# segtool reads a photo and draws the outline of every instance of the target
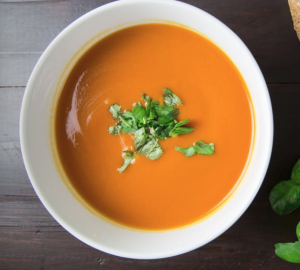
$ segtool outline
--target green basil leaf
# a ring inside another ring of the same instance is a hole
[[[170,132],[173,128],[173,126],[159,126],[155,128],[155,136],[160,139],[163,140],[170,137],[169,132],[170,134]]]
[[[296,243],[281,243],[275,244],[275,252],[278,257],[289,262],[296,263],[300,263],[300,242],[298,241],[294,242]]]
[[[296,184],[300,184],[300,159],[299,159],[294,166],[292,170],[291,176],[291,180],[293,180]]]
[[[174,121],[174,118],[172,117],[159,117],[157,121],[159,125],[173,125]]]
[[[137,124],[136,119],[133,114],[130,110],[126,110],[123,114],[123,117],[127,122],[128,123],[131,125],[129,126],[133,128],[131,129],[137,130]]]
[[[122,167],[118,169],[119,173],[122,173],[131,163],[134,159],[134,153],[128,150],[126,150],[122,152],[126,154],[123,156],[124,162]]]
[[[160,145],[159,146],[158,140],[152,137],[151,139],[150,139],[142,146],[136,151],[137,153],[143,155],[152,160],[154,160],[160,157],[163,153],[163,152]]]
[[[288,214],[296,209],[300,206],[300,186],[296,185],[292,180],[287,180],[289,181],[283,181],[277,184],[271,191],[269,196],[269,200],[272,208],[277,214],[282,215]]]
[[[133,156],[134,154],[134,152],[127,150],[125,150],[121,152],[123,152],[123,153]]]
[[[156,135],[155,136],[155,137],[161,140],[165,140],[167,137],[162,134],[158,134]]]
[[[147,111],[146,109],[147,114],[146,114],[149,119],[153,119],[157,118],[158,115],[157,114],[155,109],[156,108],[154,107],[159,105],[159,102],[155,100],[152,100],[151,104],[149,108],[147,107]],[[148,102],[147,105],[148,106]]]
[[[214,144],[212,143],[207,144],[202,141],[197,141],[194,145],[195,149],[198,154],[209,155],[213,155],[214,153]]]
[[[124,111],[123,116],[125,119],[134,119],[133,113],[129,110],[125,110],[127,111]]]
[[[120,125],[116,125],[114,126],[110,126],[108,130],[110,134],[117,135],[121,134],[120,133],[121,128],[122,129]]]
[[[134,134],[136,133],[136,129],[129,127],[122,127],[122,131],[123,133]]]
[[[171,107],[172,106],[162,106],[158,105],[153,107],[155,108],[155,109],[158,116],[161,117],[173,117],[173,118],[177,116],[180,112],[179,109]]]
[[[190,120],[188,119],[181,121],[176,124],[175,127],[179,127],[184,125],[190,122]]]
[[[118,120],[120,119],[119,117],[121,114],[121,107],[119,105],[115,104],[111,105],[109,108],[109,113],[110,111],[112,115],[114,120]]]
[[[151,107],[154,107],[159,105],[159,102],[155,100],[152,100],[151,105]]]
[[[182,102],[178,96],[173,93],[170,89],[166,88],[164,88],[163,94],[164,100],[164,104],[168,106],[172,106],[182,104]]]
[[[145,103],[145,108],[146,106],[145,113],[146,118],[148,118],[150,115],[150,111],[152,98],[147,95],[143,93],[142,94],[142,99]]]
[[[144,107],[140,106],[135,106],[137,107],[133,107],[133,115],[137,121],[143,121],[144,117],[145,119],[146,113],[146,109]]]
[[[119,123],[119,124],[122,128],[122,132],[125,133],[134,134],[136,132],[137,128],[136,123],[134,117],[133,119],[129,119],[125,120],[126,119],[122,116],[119,116],[121,120]]]
[[[300,222],[299,222],[296,228],[296,234],[299,241],[300,239]]]
[[[175,147],[176,150],[182,153],[187,157],[193,156],[193,155],[197,153],[194,147],[195,146],[192,146],[183,148],[179,147]]]
[[[194,128],[188,127],[179,127],[181,126],[177,127],[176,126],[170,131],[169,136],[174,136],[172,137],[184,134],[192,133],[190,132],[194,131]]]
[[[135,132],[134,141],[134,146],[136,151],[137,151],[147,142],[148,134],[146,132],[145,128],[143,127],[141,128]]]

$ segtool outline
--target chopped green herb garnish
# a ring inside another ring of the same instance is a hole
[[[154,160],[160,157],[163,153],[161,147],[158,142],[158,139],[157,139],[150,135],[149,134],[146,143],[143,145],[137,150],[136,151],[137,153],[143,155],[152,160]]]
[[[197,153],[200,154],[206,155],[210,155],[214,154],[214,144],[212,143],[207,144],[201,141],[197,141],[194,145],[194,147]]]
[[[190,132],[194,131],[194,128],[188,127],[176,127],[176,126],[170,131],[169,136],[179,136],[177,135],[192,133]]]
[[[186,156],[188,157],[192,156],[197,153],[197,154],[208,155],[213,155],[214,153],[214,145],[213,143],[207,144],[202,141],[196,141],[193,146],[183,148],[179,147],[175,147],[175,151],[176,150],[182,153]]]
[[[165,105],[170,106],[172,106],[182,104],[182,102],[178,96],[173,93],[170,89],[166,88],[164,88],[163,97],[164,95],[164,101]]]
[[[134,141],[135,153],[142,155],[152,160],[159,158],[164,153],[159,143],[159,140],[164,140],[167,138],[190,133],[194,130],[194,128],[185,126],[191,120],[187,119],[179,122],[174,118],[181,112],[178,108],[172,107],[182,103],[179,97],[173,93],[170,89],[165,88],[163,92],[164,102],[164,107],[158,101],[154,100],[146,94],[142,93],[142,99],[144,102],[144,106],[142,106],[141,102],[134,103],[132,110],[133,111],[127,110],[122,113],[121,108],[118,104],[111,105],[109,109],[113,117],[118,123],[114,126],[108,128],[109,133],[115,135],[119,135],[121,131],[124,133],[134,134]],[[206,144],[200,141],[193,146],[185,148],[176,147],[176,150],[183,153],[188,157],[193,155],[196,153],[210,155],[214,153],[213,144],[206,145]],[[134,158],[134,152],[126,150],[123,157],[124,161],[123,165],[119,170],[120,173],[125,170]]]
[[[176,150],[182,153],[187,157],[193,156],[193,155],[197,153],[194,147],[195,146],[191,146],[189,147],[182,148],[180,147],[175,147],[175,151]]]
[[[119,105],[115,104],[114,103],[111,107],[110,105],[109,111],[112,113],[113,117],[114,120],[118,120],[120,119],[119,117],[121,114],[121,107]]]
[[[159,105],[155,106],[155,108],[156,112],[159,117],[173,117],[173,118],[177,116],[180,112],[179,109],[175,108],[171,106],[162,106]]]
[[[124,152],[123,150],[124,156],[123,155],[124,163],[122,167],[117,170],[121,173],[131,164],[131,163],[134,159],[134,153],[128,150],[125,150]]]
[[[143,127],[141,128],[140,129],[136,131],[134,139],[134,146],[136,151],[138,151],[147,141],[148,134],[146,132],[145,128]]]
[[[142,123],[142,124],[146,123],[146,109],[144,107],[140,106],[135,106],[137,107],[133,107],[133,115],[134,117],[138,123]]]
[[[110,126],[108,130],[110,134],[117,135],[119,135],[120,134],[121,126],[117,125],[113,126]]]

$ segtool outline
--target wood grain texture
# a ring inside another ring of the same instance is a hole
[[[34,196],[35,194],[28,178],[24,167],[20,148],[19,135],[19,117],[24,88],[15,88],[11,87],[9,88],[0,88],[0,195],[29,196]]]
[[[188,0],[187,2],[208,12],[222,21],[227,25],[243,40],[255,57],[263,72],[268,83],[300,83],[300,44],[295,33],[287,1],[283,0],[262,1],[258,0],[233,0],[227,1],[205,0]],[[0,81],[0,85],[7,86],[11,85],[18,86],[25,86],[29,75],[38,57],[59,32],[77,18],[89,11],[111,1],[103,0],[98,1],[94,0],[74,0],[70,1],[40,1],[0,2],[0,64],[8,67],[6,71],[1,70]],[[11,56],[11,61],[6,60]],[[19,79],[13,82],[13,78]]]
[[[296,241],[295,228],[299,220],[300,209],[284,217],[277,216],[270,207],[268,197],[271,188],[280,181],[289,178],[292,166],[300,156],[300,44],[294,31],[288,7],[287,1],[283,0],[228,0],[224,1],[210,0],[192,0],[184,1],[203,9],[221,20],[239,35],[252,52],[259,64],[268,83],[274,114],[274,146],[270,165],[262,186],[254,201],[246,212],[230,229],[215,240],[203,247],[183,255],[161,260],[133,260],[116,257],[96,250],[82,243],[63,229],[50,215],[37,197],[26,174],[20,150],[19,135],[19,116],[21,103],[26,83],[37,60],[46,47],[61,30],[77,18],[90,10],[110,1],[83,0],[63,1],[16,1],[0,0],[0,269],[24,269],[28,270],[43,269],[72,270],[94,269],[117,270],[121,269],[130,270],[151,269],[199,270],[247,269],[258,270],[288,270],[299,269],[299,265],[286,263],[274,255],[274,243]]]

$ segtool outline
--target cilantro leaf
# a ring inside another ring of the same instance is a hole
[[[172,106],[176,105],[183,104],[179,97],[173,93],[170,89],[166,88],[164,88],[163,94],[164,100],[164,104],[168,106]]]
[[[119,173],[122,173],[131,163],[134,159],[134,153],[130,151],[126,150],[122,152],[126,155],[123,156],[124,162],[121,168],[118,169]]]
[[[183,148],[179,147],[175,147],[176,150],[184,154],[188,157],[189,157],[195,154],[210,155],[214,154],[214,145],[213,143],[207,144],[201,141],[196,141],[193,146]]]
[[[120,125],[116,125],[114,126],[110,126],[108,130],[110,134],[117,135],[121,134],[120,133],[121,128],[122,129]]]
[[[148,134],[146,132],[145,128],[143,127],[141,128],[135,132],[134,141],[134,146],[136,151],[137,151],[147,142]]]
[[[152,100],[149,111],[149,115],[147,115],[149,119],[153,119],[157,117],[158,116],[156,112],[155,107],[159,105],[159,102],[155,100]]]
[[[161,125],[173,125],[174,121],[174,118],[172,117],[159,117],[157,121],[158,124]]]
[[[214,153],[214,145],[213,143],[207,144],[202,141],[197,141],[194,145],[195,149],[198,154],[209,155],[215,154]]]
[[[179,109],[171,107],[172,106],[162,106],[158,105],[154,107],[158,116],[161,117],[173,117],[173,118],[177,116],[180,112]]]
[[[126,121],[130,126],[131,127],[136,130],[138,129],[137,127],[137,123],[136,119],[133,114],[130,110],[126,110],[123,114],[123,121],[126,120]]]
[[[190,122],[190,120],[188,119],[181,121],[176,124],[175,127],[179,127],[184,125]]]
[[[160,145],[159,146],[158,140],[151,136],[150,138],[149,136],[147,142],[136,151],[139,154],[143,155],[152,160],[154,160],[160,157],[163,153],[163,152]]]
[[[133,115],[135,119],[139,122],[141,122],[145,124],[146,122],[146,109],[144,107],[140,106],[135,106],[137,107],[133,107]]]
[[[119,120],[120,119],[119,117],[121,114],[121,107],[119,105],[115,104],[111,105],[109,108],[109,113],[110,111],[113,116],[114,121],[115,120]]]
[[[177,127],[176,126],[170,131],[169,136],[174,136],[172,137],[177,136],[183,134],[187,134],[192,132],[193,130],[194,132],[194,128],[188,127],[179,127],[181,126]]]
[[[191,146],[189,147],[182,148],[180,147],[175,147],[175,151],[176,150],[182,153],[187,157],[193,156],[193,155],[197,153],[194,147],[195,146]]]
[[[169,134],[170,130],[174,127],[170,126],[164,127],[158,126],[160,127],[156,127],[154,131],[155,131],[155,136],[158,138],[163,140],[169,137],[170,137]]]

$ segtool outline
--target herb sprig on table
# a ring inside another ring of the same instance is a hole
[[[183,104],[180,98],[169,89],[164,87],[163,93],[164,105],[160,105],[160,103],[143,93],[142,96],[142,101],[144,102],[144,106],[142,106],[141,102],[134,103],[132,111],[128,110],[122,112],[121,108],[118,104],[114,104],[109,107],[109,111],[112,115],[114,120],[119,121],[115,126],[110,126],[108,130],[110,134],[119,135],[122,133],[134,134],[134,144],[135,152],[127,150],[123,151],[123,155],[124,163],[122,167],[118,169],[121,174],[128,166],[134,162],[135,154],[143,155],[152,160],[159,158],[164,153],[158,141],[173,137],[190,133],[194,131],[194,128],[186,126],[190,121],[189,119],[181,121],[177,121],[176,118],[179,114],[180,110],[173,106],[181,105]],[[176,150],[183,153],[188,157],[189,157],[197,153],[200,154],[210,155],[214,154],[214,145],[198,141],[192,146],[187,148],[175,147]]]
[[[300,158],[292,169],[291,176],[291,180],[279,182],[272,190],[270,194],[269,198],[272,208],[277,214],[282,215],[288,214],[296,209],[300,206]],[[294,263],[300,263],[300,221],[296,228],[296,233],[298,241],[291,243],[281,243],[275,244],[275,251],[276,255],[285,260]]]

